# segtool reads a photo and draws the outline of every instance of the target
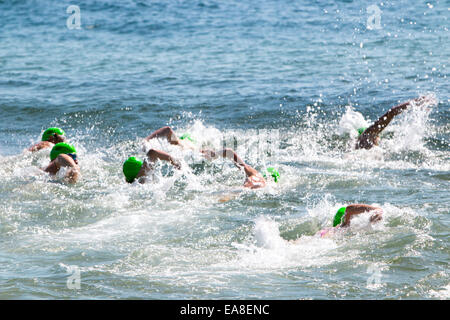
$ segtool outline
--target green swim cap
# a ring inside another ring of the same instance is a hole
[[[335,227],[341,223],[342,221],[343,216],[345,215],[346,207],[341,207],[337,212],[334,218],[333,223],[333,227]]]
[[[62,142],[60,143],[55,144],[50,153],[50,158],[52,162],[59,154],[65,154],[76,153],[76,150],[72,145]]]
[[[359,137],[367,128],[363,127],[362,127],[357,129]]]
[[[195,142],[195,140],[191,137],[189,133],[185,133],[181,136],[180,137],[181,140],[187,139],[191,141],[191,142]]]
[[[132,183],[138,174],[144,162],[140,159],[135,157],[130,157],[124,162],[123,167],[123,172],[126,178],[126,182]]]
[[[56,133],[56,134],[60,135],[65,136],[65,132],[61,129],[56,127],[52,127],[45,130],[42,136],[42,141],[48,141],[51,136]]]
[[[273,177],[275,182],[277,183],[279,178],[280,178],[280,174],[279,173],[276,169],[272,167],[269,167],[266,169],[269,174]],[[264,178],[266,178],[266,174],[265,173],[263,174]]]

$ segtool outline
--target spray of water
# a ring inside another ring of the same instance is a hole
[[[369,150],[353,150],[349,147],[354,129],[369,124],[361,114],[348,107],[340,119],[330,124],[335,130],[318,123],[312,109],[305,118],[306,126],[291,128],[282,132],[267,130],[220,130],[199,120],[173,127],[179,136],[187,132],[195,139],[198,149],[232,147],[249,164],[261,171],[270,166],[276,167],[281,175],[279,183],[269,181],[267,189],[253,191],[242,189],[245,175],[228,161],[205,161],[199,152],[180,148],[158,139],[145,143],[141,138],[115,142],[110,148],[86,145],[83,140],[90,135],[81,134],[73,139],[79,155],[82,178],[76,185],[67,185],[58,177],[50,177],[40,170],[49,163],[49,150],[0,158],[1,194],[11,195],[1,206],[0,229],[23,249],[43,253],[81,252],[92,257],[99,251],[109,252],[104,262],[80,267],[81,272],[106,272],[119,275],[144,276],[180,288],[202,286],[206,276],[210,281],[206,290],[229,283],[231,277],[247,272],[270,272],[295,268],[307,272],[315,268],[356,261],[364,265],[370,260],[370,251],[380,244],[401,246],[408,255],[414,256],[420,247],[434,241],[429,237],[430,221],[420,215],[420,208],[390,204],[383,199],[380,204],[385,212],[383,221],[375,225],[369,224],[369,215],[364,214],[356,218],[347,232],[325,239],[315,236],[316,232],[331,225],[332,217],[339,207],[348,204],[341,199],[339,193],[342,188],[369,189],[375,184],[389,185],[401,183],[379,173],[380,169],[405,170],[426,167],[436,171],[449,168],[444,153],[429,149],[424,140],[433,133],[426,108],[417,110],[412,108],[392,123],[387,130],[390,134],[377,149]],[[121,165],[128,156],[135,155],[143,157],[150,147],[167,151],[181,162],[183,169],[177,170],[160,162],[147,184],[125,184]],[[346,143],[336,145],[331,135],[337,132]]]

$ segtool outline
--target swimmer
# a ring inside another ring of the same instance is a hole
[[[27,149],[28,151],[33,152],[41,150],[47,148],[52,148],[55,144],[66,141],[65,134],[65,132],[61,129],[56,127],[52,127],[45,130],[42,136],[41,141],[35,144]]]
[[[158,160],[165,161],[171,163],[176,169],[180,169],[181,167],[180,163],[170,155],[168,153],[158,150],[154,149],[150,149],[147,153],[144,160],[134,157],[130,157],[124,162],[123,167],[123,173],[127,182],[132,184],[136,179],[140,183],[145,183],[146,181],[145,176],[149,173],[154,169],[154,163]]]
[[[367,212],[373,212],[370,218],[370,222],[373,223],[377,222],[381,220],[383,211],[381,208],[373,206],[362,204],[353,204],[343,207],[338,210],[333,220],[333,226],[322,230],[315,234],[321,237],[328,237],[335,233],[338,230],[342,228],[346,228],[350,226],[350,222],[353,217],[359,214]]]
[[[409,107],[412,101],[413,102],[418,105],[422,105],[426,101],[426,97],[422,97],[403,103],[397,106],[393,107],[389,110],[383,115],[373,124],[367,128],[359,128],[358,130],[359,136],[355,148],[358,149],[371,149],[374,145],[379,146],[379,135],[386,127],[392,120],[395,116],[401,113]]]
[[[197,150],[204,155],[203,156],[209,160],[217,159],[219,155],[225,158],[231,159],[239,169],[243,168],[246,175],[246,179],[244,183],[244,187],[255,189],[265,187],[266,181],[264,177],[256,170],[247,164],[231,149],[227,148],[218,153],[211,150],[200,150],[193,144],[195,141],[189,134],[185,134],[178,138],[173,130],[168,125],[155,131],[145,138],[146,141],[156,138],[165,138],[170,144],[177,145],[183,148],[187,148],[193,150]],[[152,167],[145,165],[142,160],[137,160],[138,162],[132,160],[129,162],[130,168],[134,168],[130,174],[130,178],[126,180],[133,182],[136,177],[140,177],[146,175]],[[164,161],[168,161],[172,163],[176,163],[176,166],[179,170],[179,163],[173,159],[170,155],[162,151],[151,149],[150,151],[154,153],[155,159],[159,159]],[[277,170],[273,168],[267,168],[268,174],[273,177],[274,181],[277,182],[280,176]],[[124,168],[124,174],[127,175]]]
[[[246,175],[246,179],[244,183],[244,187],[252,189],[262,188],[266,186],[266,181],[262,175],[256,170],[247,164],[230,148],[226,148],[221,151],[217,152],[210,150],[201,150],[201,152],[208,160],[212,160],[216,159],[220,156],[231,160],[234,162],[235,166],[241,169],[243,168]]]
[[[176,169],[180,169],[181,167],[180,163],[167,153],[159,150],[151,149],[147,153],[145,161],[135,157],[130,157],[123,163],[123,172],[128,183],[133,183],[136,179],[141,183],[145,183],[145,176],[154,169],[153,164],[158,160],[166,161],[172,164]],[[259,172],[250,166],[244,163],[242,159],[231,149],[225,149],[219,154],[224,157],[233,160],[234,164],[239,168],[243,168],[246,174],[246,180],[243,187],[254,189],[264,187],[266,184],[265,180]],[[209,150],[201,150],[207,160],[212,160],[218,158],[219,153]]]
[[[64,178],[70,183],[74,183],[78,181],[80,174],[80,169],[78,165],[76,150],[74,147],[66,143],[56,143],[50,153],[50,157],[51,161],[49,165],[43,170],[51,175],[56,175],[60,169],[64,167],[68,168]]]

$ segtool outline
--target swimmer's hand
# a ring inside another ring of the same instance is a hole
[[[375,223],[373,222],[377,222],[381,220],[382,220],[382,211],[380,210],[375,210],[375,212],[371,215],[370,220],[370,222]]]
[[[437,104],[437,102],[436,98],[432,95],[428,95],[426,96],[422,96],[416,99],[412,100],[412,101],[416,106],[425,107]]]
[[[65,177],[65,181],[69,182],[68,183],[72,184],[76,183],[79,179],[81,175],[79,169],[77,168],[73,168],[69,169]]]

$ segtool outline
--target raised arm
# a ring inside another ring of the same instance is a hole
[[[361,148],[370,149],[373,145],[377,145],[377,140],[378,136],[387,126],[393,119],[396,116],[401,113],[410,106],[411,102],[421,102],[424,100],[424,96],[413,100],[408,101],[396,106],[391,108],[369,127],[359,136],[356,148]]]
[[[155,131],[147,137],[144,139],[148,141],[154,138],[166,138],[168,142],[175,145],[179,145],[180,141],[177,137],[175,133],[169,126],[165,126]]]
[[[41,141],[26,149],[31,152],[35,152],[45,148],[50,148],[54,146],[54,144],[48,141]]]
[[[376,222],[382,219],[382,212],[383,212],[381,208],[364,204],[351,204],[346,207],[345,214],[342,225],[340,226],[345,227],[350,225],[350,221],[353,217],[354,216],[365,212],[374,211],[373,215],[369,218],[371,222]]]
[[[193,143],[188,140],[190,139],[187,139],[183,140],[178,138],[173,130],[169,126],[165,126],[155,131],[147,137],[146,136],[145,140],[148,141],[155,138],[166,138],[169,143],[175,145],[177,145],[183,148],[187,148],[192,150],[196,150],[196,148]]]

